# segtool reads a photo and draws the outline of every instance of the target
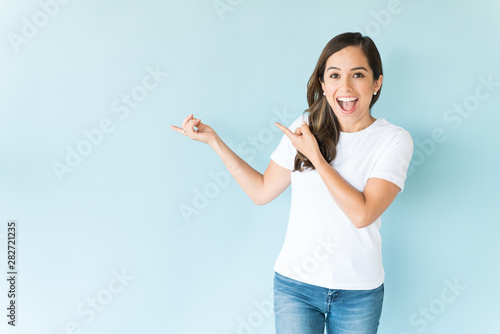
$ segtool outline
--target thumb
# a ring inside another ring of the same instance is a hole
[[[302,124],[301,129],[303,133],[310,133],[309,125],[305,122],[307,121],[303,121]]]

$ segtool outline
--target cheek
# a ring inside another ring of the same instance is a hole
[[[337,89],[338,88],[332,85],[329,85],[325,87],[325,91],[324,89],[326,95],[330,97],[334,96],[336,92]]]
[[[327,101],[331,108],[335,111],[337,109],[337,105],[334,97],[332,96],[334,95],[328,95],[328,93],[326,93],[327,95]]]
[[[359,89],[360,92],[363,96],[370,97],[374,88],[370,83],[364,83]]]

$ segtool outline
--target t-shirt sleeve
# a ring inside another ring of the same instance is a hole
[[[296,148],[292,144],[289,138],[284,134],[283,135],[277,147],[270,156],[272,160],[281,166],[292,171],[294,166],[294,160],[297,153]],[[303,120],[308,121],[306,116],[302,115],[294,121],[288,128],[293,132],[295,132],[296,128],[300,126]]]
[[[400,188],[399,193],[403,191],[408,169],[413,152],[413,141],[409,131],[403,130],[392,138],[377,160],[370,176],[387,180],[395,184]]]

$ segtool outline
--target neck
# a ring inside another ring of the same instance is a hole
[[[358,132],[365,129],[375,122],[377,120],[372,116],[371,115],[365,120],[367,121],[362,121],[357,123],[351,124],[340,124],[341,130],[342,132],[351,133]]]

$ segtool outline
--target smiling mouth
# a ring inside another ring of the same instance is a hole
[[[356,107],[357,106],[358,98],[354,97],[338,97],[340,98],[336,98],[336,100],[341,109],[344,113],[352,113]]]

